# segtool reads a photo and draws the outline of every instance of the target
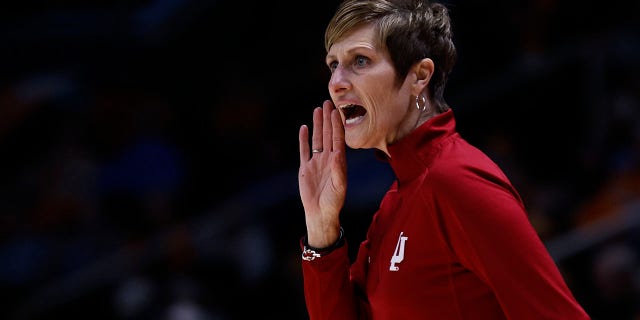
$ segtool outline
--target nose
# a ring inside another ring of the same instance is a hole
[[[348,74],[348,71],[341,67],[339,65],[332,73],[328,84],[329,90],[331,94],[335,94],[351,89],[351,84]]]

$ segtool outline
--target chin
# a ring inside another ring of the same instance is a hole
[[[352,149],[356,149],[358,148],[358,144],[353,141],[350,139],[346,138],[345,141],[346,146]]]
[[[353,139],[348,139],[348,137],[345,141],[346,145],[350,148],[353,149],[363,149],[368,148],[363,144]]]

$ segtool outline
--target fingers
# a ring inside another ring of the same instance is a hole
[[[301,163],[308,160],[315,153],[320,153],[324,151],[329,152],[336,150],[344,150],[344,126],[338,110],[335,108],[330,100],[325,100],[322,107],[316,107],[313,111],[313,126],[311,134],[311,147],[309,147],[308,141],[310,128],[305,125],[301,126],[299,132],[299,141],[300,159]]]
[[[309,151],[310,153],[308,140],[309,134],[309,129],[306,125],[302,125],[299,130],[299,144],[300,162],[301,164],[308,160],[309,158]]]
[[[318,150],[323,149],[323,126],[324,120],[323,113],[323,109],[319,107],[314,109],[313,116],[313,129],[311,145],[311,150]],[[327,123],[331,123],[328,120]]]
[[[332,131],[333,129],[332,138],[332,150],[334,151],[343,152],[345,147],[345,134],[344,125],[340,113],[337,109],[333,109],[331,113],[332,121]]]
[[[322,113],[323,117],[323,121],[326,125],[322,127],[323,141],[322,147],[324,151],[332,151],[333,130],[332,117],[331,119],[332,110],[334,109],[332,104],[329,100],[325,100],[323,104]]]

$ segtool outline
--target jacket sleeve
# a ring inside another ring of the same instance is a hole
[[[359,311],[360,306],[363,302],[359,287],[353,283],[350,274],[350,262],[348,254],[348,245],[345,239],[345,244],[326,255],[311,261],[302,260],[302,265],[305,301],[310,320],[351,320],[366,319],[364,313]],[[302,241],[300,243],[301,249],[303,248]]]
[[[530,319],[590,319],[571,293],[554,261],[528,219],[525,208],[517,192],[503,174],[499,171],[490,173],[472,168],[465,168],[460,175],[448,176],[437,184],[443,188],[438,191],[436,200],[442,210],[445,223],[445,230],[452,251],[462,264],[476,274],[493,289],[508,318],[521,320]]]

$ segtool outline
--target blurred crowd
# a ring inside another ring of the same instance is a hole
[[[311,110],[327,98],[322,32],[337,2],[312,4],[297,15],[284,15],[293,2],[157,1],[46,4],[29,2],[3,11],[1,24],[0,139],[0,318],[11,320],[43,319],[200,320],[231,319],[305,319],[306,315],[302,293],[299,240],[305,228],[297,190],[297,129],[311,120]],[[491,6],[479,1],[450,1],[460,56],[445,96],[456,113],[461,134],[497,161],[521,193],[533,224],[555,258],[575,296],[594,319],[640,320],[640,26],[636,16],[640,3],[616,1],[598,6],[553,0],[531,0]],[[362,241],[367,222],[393,175],[369,152],[349,150],[350,197],[342,217],[351,243]]]

